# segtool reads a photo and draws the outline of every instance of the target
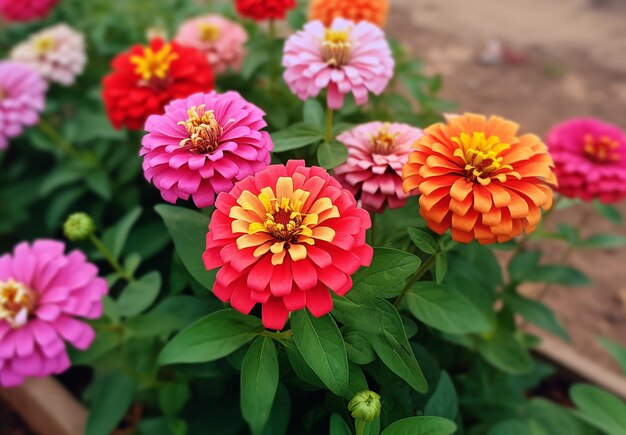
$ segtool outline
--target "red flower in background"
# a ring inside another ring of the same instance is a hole
[[[195,93],[211,91],[214,87],[214,75],[205,55],[195,48],[182,46],[174,42],[166,43],[159,38],[151,40],[149,46],[135,45],[128,51],[117,56],[112,62],[113,71],[103,79],[103,97],[108,117],[116,129],[125,126],[131,130],[142,130],[148,116],[162,113],[165,105],[175,99],[185,98]]]
[[[296,7],[295,0],[235,0],[235,3],[238,13],[244,17],[250,18],[256,21],[261,21],[271,19],[277,19],[281,20],[285,18],[286,12]]]
[[[20,22],[31,21],[45,18],[59,1],[60,0],[0,0],[0,17],[1,17],[10,22]]]

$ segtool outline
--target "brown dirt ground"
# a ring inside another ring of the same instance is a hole
[[[425,59],[429,73],[440,73],[444,77],[443,97],[458,102],[458,112],[471,111],[487,114],[498,114],[520,122],[523,131],[544,135],[551,125],[568,117],[592,115],[626,127],[626,32],[622,29],[626,18],[626,4],[617,0],[514,0],[503,2],[492,0],[475,0],[464,2],[449,0],[392,0],[393,7],[388,28],[391,34],[407,44],[415,55]],[[619,369],[597,343],[597,337],[605,336],[626,345],[626,249],[616,250],[590,250],[575,252],[569,259],[570,264],[584,271],[593,281],[593,286],[581,288],[552,288],[545,301],[554,309],[573,337],[573,344],[580,353],[614,370]],[[616,226],[597,216],[590,205],[584,204],[552,213],[548,227],[558,222],[580,225],[583,235],[599,232],[611,232],[626,235],[626,225]],[[523,62],[486,66],[477,60],[490,40],[500,41],[524,58]],[[559,262],[566,247],[559,242],[541,243],[547,262]],[[618,208],[626,217],[626,203],[621,203]],[[528,294],[536,294],[538,288],[526,288]]]

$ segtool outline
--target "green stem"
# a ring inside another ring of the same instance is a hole
[[[63,136],[59,134],[53,126],[48,122],[45,119],[41,118],[38,124],[38,128],[54,142],[67,154],[73,157],[80,157],[78,152],[70,142],[66,140]]]
[[[326,115],[326,128],[325,141],[328,143],[333,140],[333,128],[334,124],[333,120],[334,116],[334,110],[330,108],[327,108]]]
[[[103,256],[119,276],[120,276],[127,281],[131,282],[135,280],[133,276],[126,271],[114,257],[110,252],[106,246],[102,243],[98,237],[92,234],[89,239],[96,248]]]
[[[277,32],[276,29],[276,24],[274,19],[271,19],[269,22],[269,36],[272,42],[276,39]]]
[[[363,420],[357,419],[356,418],[355,423],[356,435],[363,435],[364,433],[367,422]]]
[[[416,272],[407,282],[405,286],[395,301],[393,305],[397,307],[404,298],[413,285],[423,277],[426,273],[434,264],[437,256],[433,254],[426,260]]]

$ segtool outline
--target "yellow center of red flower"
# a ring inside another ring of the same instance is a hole
[[[56,44],[55,39],[49,36],[42,36],[37,38],[34,42],[34,48],[38,55],[42,55],[47,53],[51,51],[55,48]]]
[[[130,57],[130,62],[136,65],[135,73],[141,77],[143,81],[150,82],[155,79],[164,80],[167,76],[172,62],[178,58],[177,54],[172,52],[172,44],[167,44],[157,51],[155,51],[150,47],[145,47],[144,50],[143,55],[135,55]]]
[[[390,124],[385,123],[379,130],[376,136],[372,136],[371,141],[371,145],[373,153],[386,155],[391,154],[394,150],[396,146],[396,139],[399,133],[390,133]]]
[[[218,40],[220,36],[220,31],[219,27],[214,24],[208,23],[200,23],[198,27],[200,40],[204,42],[213,42]]]
[[[18,328],[24,325],[28,320],[29,314],[33,311],[36,301],[36,294],[24,285],[11,279],[7,281],[0,281],[0,320],[6,321],[14,328]]]
[[[616,162],[620,160],[620,155],[617,151],[620,145],[618,141],[612,139],[607,136],[594,137],[593,135],[587,134],[584,138],[584,153],[592,160],[600,163],[609,162]]]
[[[329,65],[338,67],[346,64],[349,62],[351,53],[351,45],[348,31],[339,31],[328,29],[326,29],[324,41],[322,43],[322,59]]]
[[[503,158],[500,153],[510,148],[510,145],[502,142],[497,136],[490,136],[488,139],[483,132],[474,132],[471,136],[467,133],[461,133],[459,137],[452,137],[451,141],[457,144],[458,148],[454,150],[454,156],[462,158],[465,166],[464,169],[468,181],[478,181],[481,185],[486,185],[490,183],[492,177],[500,179],[495,173],[501,169],[514,169],[509,165],[502,164]]]
[[[213,110],[205,111],[205,105],[191,107],[188,111],[188,120],[178,122],[178,125],[184,125],[190,137],[183,139],[180,143],[180,147],[189,147],[190,151],[196,154],[203,154],[213,152],[219,145],[219,141],[223,132],[222,128],[217,121]]]
[[[306,245],[314,245],[317,239],[330,242],[334,239],[335,231],[328,227],[321,225],[325,220],[339,216],[339,211],[329,198],[318,198],[305,213],[303,208],[311,193],[300,189],[293,190],[293,179],[289,177],[279,177],[275,188],[265,186],[257,196],[247,190],[242,192],[237,201],[239,206],[232,207],[229,216],[235,219],[232,223],[232,232],[243,234],[237,238],[237,248],[242,249],[256,247],[252,255],[259,257],[269,252],[273,255],[271,260],[273,265],[282,264],[288,252],[293,261],[298,261],[307,257]]]

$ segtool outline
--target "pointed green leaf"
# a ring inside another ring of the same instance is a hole
[[[456,430],[456,425],[451,421],[444,418],[436,417],[429,417],[423,416],[421,417],[411,417],[398,420],[390,425],[383,431],[381,435],[452,435]]]

